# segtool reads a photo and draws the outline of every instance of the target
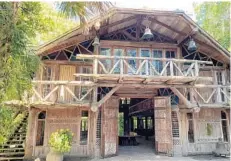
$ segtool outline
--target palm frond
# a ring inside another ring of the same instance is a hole
[[[73,19],[79,18],[80,22],[80,24],[86,24],[86,23],[89,19],[90,18],[96,15],[101,14],[108,10],[109,8],[113,6],[114,5],[110,2],[60,2],[62,3],[57,3],[57,7],[58,7],[61,13],[62,13],[69,18]]]

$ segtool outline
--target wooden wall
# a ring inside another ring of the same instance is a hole
[[[83,156],[94,156],[95,141],[94,137],[95,137],[96,130],[95,125],[96,127],[96,122],[94,118],[96,118],[96,113],[90,111],[89,108],[79,107],[75,107],[77,108],[51,109],[46,109],[45,129],[44,142],[43,146],[36,146],[37,121],[38,114],[43,110],[41,110],[33,108],[30,113],[33,115],[33,119],[31,119],[29,123],[30,131],[28,134],[27,138],[29,138],[28,141],[30,141],[30,145],[27,145],[28,149],[27,147],[28,156],[46,156],[46,155],[49,151],[49,144],[48,144],[51,133],[54,132],[59,129],[65,129],[67,128],[71,130],[74,134],[72,147],[71,152],[66,155]],[[80,131],[81,115],[81,111],[83,110],[87,110],[88,112],[88,138],[87,145],[80,145]]]
[[[218,138],[224,137],[222,136],[221,117],[221,109],[202,109],[197,113],[193,113],[194,122],[193,120],[194,128],[194,143],[189,143],[188,138],[188,132],[187,134],[188,127],[187,112],[180,112],[180,120],[181,127],[180,125],[181,130],[181,134],[182,154],[184,155],[205,154],[211,154],[215,149],[216,143],[218,140]],[[212,131],[210,135],[208,135],[207,130],[207,124],[210,124],[212,127]]]

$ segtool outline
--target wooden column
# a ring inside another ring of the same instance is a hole
[[[102,157],[108,157],[112,156],[117,155],[118,151],[118,121],[119,103],[119,98],[115,96],[111,96],[111,98],[106,101],[102,106],[102,119],[101,130],[102,128],[101,135],[101,151]]]
[[[35,108],[30,108],[29,110],[28,125],[26,137],[25,152],[25,159],[29,159],[32,158],[33,153],[33,149],[35,145],[34,143],[34,139],[36,130],[35,128],[36,122],[36,115],[38,111],[39,110],[33,109]]]
[[[93,157],[97,155],[95,152],[96,152],[96,136],[97,126],[97,122],[98,112],[92,112],[91,110],[90,117],[90,128],[89,133],[90,131],[89,135],[90,134],[89,142],[90,146],[89,148],[90,152],[90,155]]]
[[[187,120],[186,116],[187,118],[186,112],[180,111],[180,115],[179,124],[182,126],[179,126],[181,132],[180,133],[180,139],[182,147],[182,154],[183,156],[187,156],[188,154],[187,150],[188,148],[187,133]]]

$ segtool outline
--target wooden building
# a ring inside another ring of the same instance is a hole
[[[25,156],[29,157],[45,156],[49,151],[48,141],[51,133],[61,128],[69,128],[74,134],[73,145],[70,153],[65,155],[100,157],[119,155],[118,148],[118,118],[119,110],[125,99],[131,104],[124,106],[126,118],[131,124],[126,127],[127,133],[135,130],[135,120],[141,127],[142,115],[146,117],[146,124],[151,119],[150,129],[154,136],[154,151],[158,153],[165,153],[172,155],[211,154],[219,138],[229,143],[230,121],[230,53],[194,22],[185,13],[176,11],[161,11],[137,9],[123,9],[113,8],[105,14],[93,19],[88,24],[88,29],[79,27],[40,47],[37,54],[41,59],[43,64],[33,80],[33,95],[27,102],[29,106],[29,117]],[[189,50],[190,41],[195,42],[197,48],[194,52]],[[154,37],[148,38],[142,37],[149,28]]]

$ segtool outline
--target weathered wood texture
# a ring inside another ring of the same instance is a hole
[[[201,109],[199,113],[193,113],[194,134],[194,143],[189,143],[188,138],[188,126],[187,113],[183,112],[180,113],[180,120],[182,135],[181,134],[182,151],[183,155],[204,154],[210,154],[214,151],[219,138],[223,138],[222,130],[221,125],[221,109],[212,109],[206,108],[208,109]],[[208,132],[208,123],[210,127],[211,125],[211,130],[212,131]],[[230,127],[228,125],[228,129],[226,130],[230,131]]]
[[[154,100],[154,109],[155,127],[155,146],[156,152],[161,153],[166,153],[169,155],[173,155],[173,145],[172,130],[171,111],[171,107],[170,98],[168,97],[155,97]]]
[[[96,114],[90,111],[89,108],[74,108],[70,109],[50,109],[46,110],[45,129],[43,146],[36,146],[35,139],[36,141],[37,125],[37,119],[38,113],[42,111],[33,109],[34,110],[30,111],[29,122],[30,131],[27,136],[28,140],[26,146],[26,153],[29,159],[32,156],[38,157],[39,156],[46,156],[49,151],[49,145],[48,143],[51,133],[54,132],[59,129],[70,129],[74,134],[71,152],[67,154],[69,155],[80,156],[93,156],[95,155],[94,151],[95,145],[95,131],[97,130],[94,130],[96,125],[95,116]],[[82,110],[87,111],[89,112],[88,123],[88,135],[87,144],[85,145],[80,145],[80,130],[81,116],[81,112]]]
[[[112,96],[110,99],[105,102],[102,106],[102,122],[101,129],[102,127],[101,136],[102,139],[101,146],[102,157],[109,157],[115,155],[117,155],[118,151],[118,119],[119,105],[119,101],[118,97]]]

